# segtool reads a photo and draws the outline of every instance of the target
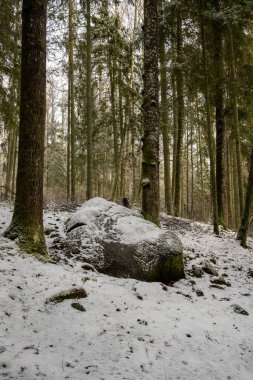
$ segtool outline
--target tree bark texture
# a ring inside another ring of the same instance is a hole
[[[219,221],[226,228],[225,219],[225,138],[226,136],[224,110],[224,57],[223,34],[221,21],[217,18],[212,21],[213,37],[213,45],[214,47],[213,58],[215,81],[215,86],[214,90],[215,94],[216,120],[216,175],[217,197],[217,201]],[[220,12],[220,0],[213,0],[214,8],[215,12]]]
[[[207,64],[206,51],[206,45],[205,28],[202,22],[200,27],[201,31],[202,55],[203,66],[205,78],[205,87],[204,92],[205,100],[206,122],[206,134],[205,132],[207,142],[210,162],[210,184],[212,200],[213,214],[213,225],[214,233],[219,235],[219,219],[218,214],[217,193],[216,180],[215,163],[214,144],[214,140],[211,121],[211,114],[210,99],[209,92],[210,94],[209,77]]]
[[[177,145],[176,153],[175,176],[175,185],[174,208],[174,212],[175,216],[179,216],[180,212],[180,204],[181,188],[182,152],[183,141],[184,125],[184,98],[183,91],[184,85],[183,74],[181,64],[182,66],[182,21],[180,13],[180,9],[177,12],[177,65],[176,74],[177,96],[177,114],[178,120]]]
[[[237,90],[235,89],[236,76],[235,58],[234,53],[234,45],[233,32],[234,31],[230,30],[229,36],[230,62],[230,70],[231,80],[232,84],[230,89],[231,93],[232,104],[233,110],[233,133],[235,142],[236,150],[236,161],[238,180],[239,195],[240,215],[241,217],[243,212],[244,196],[243,182],[242,169],[241,151],[240,130],[238,112]]]
[[[22,11],[22,42],[21,65],[21,90],[20,113],[19,145],[17,179],[16,188],[16,196],[12,221],[10,226],[5,233],[6,236],[13,239],[19,238],[20,247],[29,253],[40,255],[46,255],[46,249],[43,226],[43,178],[44,156],[44,141],[46,109],[46,6],[47,2],[43,0],[24,0]]]
[[[249,225],[251,209],[252,209],[253,197],[253,148],[252,148],[250,160],[250,169],[247,187],[245,199],[244,209],[241,221],[240,227],[238,232],[237,239],[240,240],[242,247],[246,248],[246,243]]]
[[[91,73],[92,75],[91,68],[91,21],[90,0],[87,0],[87,14],[86,18],[87,26],[86,32],[87,40],[87,53],[86,76],[87,100],[87,187],[86,198],[88,199],[92,198],[92,175],[93,171],[92,166],[93,159],[92,158],[92,104],[91,81]]]
[[[74,69],[73,46],[74,39],[73,30],[73,0],[69,0],[68,4],[69,8],[69,66],[69,85],[70,101],[69,105],[70,119],[70,142],[71,150],[70,148],[71,154],[71,174],[70,178],[71,182],[70,188],[71,194],[71,202],[75,202],[76,198],[76,171],[75,167],[76,167],[75,163],[76,159],[75,154],[76,136],[75,129],[75,121],[74,98]]]
[[[167,87],[166,59],[165,48],[165,34],[162,26],[161,25],[159,36],[159,44],[160,66],[160,79],[161,101],[160,109],[161,111],[161,119],[160,121],[161,125],[161,129],[163,137],[163,145],[164,167],[164,180],[165,202],[165,208],[167,213],[171,214],[171,182],[170,159],[170,142],[169,129],[168,110]],[[160,1],[160,7],[162,11],[162,1]]]
[[[158,71],[158,23],[157,0],[145,0],[144,3],[144,88],[143,111],[144,131],[143,142],[142,181],[142,213],[145,219],[149,220],[159,225],[159,213],[160,209],[159,188],[159,94]]]

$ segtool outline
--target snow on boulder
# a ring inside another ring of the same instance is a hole
[[[177,280],[184,277],[183,252],[183,248],[180,240],[174,233],[161,229],[154,224],[144,219],[140,213],[112,202],[97,197],[88,201],[73,214],[71,215],[66,224],[68,240],[68,244],[72,249],[73,254],[78,255],[78,258],[94,266],[98,271],[118,277],[128,277],[148,281],[158,281],[167,282]]]

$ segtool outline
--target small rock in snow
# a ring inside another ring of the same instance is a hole
[[[88,263],[85,263],[82,265],[82,269],[87,270],[88,270],[98,273],[96,269],[95,270],[94,266]]]
[[[216,284],[221,285],[231,286],[231,284],[227,282],[224,278],[225,277],[220,276],[219,277],[215,277],[210,280],[212,284]]]
[[[209,274],[214,276],[218,276],[218,272],[215,268],[209,261],[205,260],[202,265],[202,267],[203,271]]]
[[[76,309],[80,311],[84,312],[87,310],[83,307],[84,306],[77,302],[75,303],[71,303],[71,306]]]
[[[195,291],[198,297],[199,296],[204,296],[204,292],[200,289],[196,289]]]
[[[249,315],[249,313],[239,305],[237,304],[232,304],[234,305],[230,305],[233,307],[233,311],[238,314],[247,315]]]
[[[192,275],[199,278],[202,277],[204,273],[203,269],[199,266],[192,265]]]
[[[252,277],[253,279],[253,269],[249,269],[247,275],[248,273],[248,277]]]
[[[212,284],[211,283],[210,288],[214,288],[222,290],[225,290],[225,288],[220,285],[216,284]]]

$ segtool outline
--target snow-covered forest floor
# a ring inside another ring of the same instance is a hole
[[[249,240],[249,249],[240,248],[233,232],[222,232],[220,237],[213,236],[210,225],[170,218],[163,215],[163,227],[175,231],[181,239],[184,247],[186,270],[186,278],[170,286],[159,283],[146,283],[131,279],[119,279],[83,269],[81,262],[75,262],[73,257],[54,264],[48,263],[44,264],[18,251],[16,244],[0,236],[0,378],[4,379],[97,380],[140,380],[204,380],[253,380],[253,241]],[[57,243],[64,234],[64,223],[68,216],[67,211],[56,211],[52,209],[45,212],[45,222],[48,246],[58,248],[57,255],[61,258],[61,251]],[[46,303],[47,299],[62,290],[67,290],[74,287],[83,287],[89,296],[77,301],[85,310],[81,311],[71,306],[74,300],[65,300],[58,304]],[[10,205],[0,204],[0,234],[7,227],[11,218]],[[218,276],[206,272],[218,271]]]

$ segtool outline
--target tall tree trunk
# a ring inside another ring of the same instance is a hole
[[[201,29],[202,51],[202,57],[205,79],[205,99],[206,121],[206,136],[209,155],[210,163],[210,182],[213,212],[213,225],[214,233],[218,235],[219,233],[219,219],[218,214],[217,193],[216,179],[215,166],[214,141],[212,129],[211,118],[210,97],[209,95],[210,91],[209,86],[209,77],[207,64],[206,53],[206,44],[205,29],[203,23],[201,23]]]
[[[238,113],[237,96],[236,87],[235,89],[236,74],[235,63],[234,48],[233,33],[230,29],[229,35],[229,39],[230,61],[230,66],[231,82],[232,84],[230,89],[231,93],[233,112],[233,131],[236,149],[236,162],[238,181],[239,194],[240,216],[242,216],[243,210],[244,199],[243,182],[242,173],[241,150],[240,131]]]
[[[212,21],[213,37],[213,45],[214,49],[213,56],[215,87],[214,91],[215,93],[216,121],[216,177],[217,195],[218,215],[220,224],[226,227],[225,218],[225,147],[226,132],[225,128],[224,105],[224,54],[223,37],[222,24],[218,17]],[[220,13],[220,0],[213,0],[214,8],[216,13]]]
[[[93,175],[92,162],[93,161],[92,154],[92,104],[91,81],[91,77],[92,73],[91,68],[91,21],[90,0],[87,0],[86,4],[87,4],[87,14],[86,18],[87,24],[86,34],[87,42],[87,54],[86,79],[87,113],[87,187],[86,198],[88,199],[92,198],[92,179]]]
[[[143,142],[142,181],[142,213],[144,217],[158,225],[160,224],[159,215],[160,208],[159,189],[159,94],[158,71],[158,21],[157,0],[144,0],[144,89],[143,108],[144,130]]]
[[[160,68],[160,77],[161,99],[160,111],[161,115],[161,129],[163,137],[163,145],[164,167],[164,181],[165,203],[165,208],[168,213],[171,214],[171,183],[170,160],[170,145],[169,128],[168,111],[167,88],[167,78],[166,65],[165,42],[165,35],[162,25],[160,29],[159,42]],[[160,0],[159,4],[162,11],[163,5],[162,0]]]
[[[177,146],[177,139],[178,127],[177,106],[177,101],[176,86],[176,82],[175,67],[174,69],[173,67],[171,76],[172,92],[172,99],[173,119],[173,161],[172,182],[172,201],[174,205],[175,193],[175,182],[176,166]],[[172,62],[174,63],[175,59],[174,58],[174,54],[172,54]],[[173,50],[173,42],[172,44],[172,52]]]
[[[70,78],[68,78],[68,115],[67,134],[67,180],[67,202],[71,201],[70,200],[71,188],[70,190],[71,176],[71,115],[70,108],[71,110],[70,101],[70,97],[71,99],[70,92]]]
[[[248,231],[249,226],[250,214],[252,208],[253,198],[253,147],[252,150],[250,160],[250,168],[247,187],[243,214],[242,217],[240,226],[237,237],[237,240],[240,240],[241,246],[245,248],[246,248],[246,243]]]
[[[73,26],[73,0],[68,0],[69,12],[69,90],[70,102],[69,106],[70,118],[70,129],[71,163],[71,179],[70,177],[71,182],[70,186],[71,194],[71,202],[75,202],[76,198],[76,175],[75,170],[76,172],[75,165],[75,142],[76,138],[75,127],[75,122],[74,99],[74,69],[73,46],[74,39]]]
[[[19,145],[16,196],[13,215],[11,224],[4,235],[12,239],[18,238],[21,248],[30,253],[37,255],[47,255],[43,225],[43,183],[44,149],[45,122],[46,112],[46,10],[47,12],[46,2],[39,0],[23,0],[22,17],[21,90],[20,113]]]
[[[116,87],[116,66],[115,57],[112,57],[113,61],[110,68],[110,76],[111,98],[111,110],[112,114],[113,134],[114,158],[113,157],[114,164],[114,178],[113,182],[112,199],[114,200],[117,196],[119,181],[119,172],[120,168],[119,161],[119,153],[118,132],[118,126],[116,114],[116,101],[115,97]]]
[[[176,158],[175,177],[175,189],[174,208],[174,212],[175,216],[179,216],[180,212],[180,202],[181,186],[182,154],[183,137],[184,119],[183,121],[184,115],[184,102],[183,87],[184,89],[182,66],[181,68],[182,60],[182,21],[180,11],[178,8],[177,13],[177,67],[176,71],[177,93],[177,111],[178,121],[177,144]]]

